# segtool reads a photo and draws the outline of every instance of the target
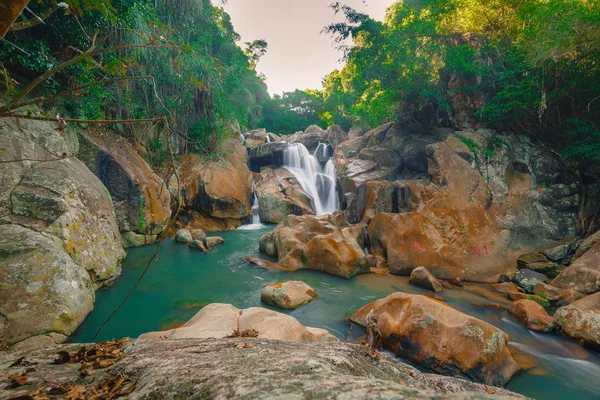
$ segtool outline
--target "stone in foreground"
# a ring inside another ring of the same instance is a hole
[[[533,300],[523,299],[512,303],[509,309],[509,313],[522,323],[529,330],[540,332],[551,332],[556,326],[556,320],[548,314],[542,306]]]
[[[409,279],[409,283],[437,292],[442,292],[443,288],[442,283],[436,278],[424,267],[419,267],[412,271]]]
[[[26,385],[13,389],[6,389],[4,382],[0,387],[0,398],[24,396],[38,389],[45,390],[53,387],[47,382],[58,382],[62,385],[82,386],[88,399],[93,384],[107,382],[120,374],[135,381],[135,387],[128,397],[135,399],[166,399],[216,398],[253,399],[261,398],[282,399],[312,398],[317,399],[413,399],[496,400],[523,397],[503,389],[490,387],[460,379],[423,373],[412,367],[386,356],[370,357],[361,346],[347,343],[290,343],[252,338],[231,338],[233,339],[139,340],[129,341],[120,352],[126,356],[108,368],[95,370],[93,377],[80,377],[80,363],[52,364],[58,350],[76,354],[82,345],[70,344],[27,353],[0,353],[0,376],[23,372],[27,367],[7,367],[22,357],[36,364],[35,370],[29,373]]]
[[[425,366],[436,372],[468,378],[478,382],[496,386],[503,386],[519,368],[507,347],[508,335],[492,325],[463,313],[443,303],[421,296],[397,292],[387,297],[368,304],[357,311],[349,320],[370,328],[368,334],[380,337],[380,346],[391,351],[400,357],[406,358]]]
[[[290,281],[288,282],[271,284],[264,288],[261,293],[261,301],[266,304],[286,309],[294,309],[313,301],[317,296],[317,294],[310,286],[303,282],[299,281]]]
[[[185,229],[181,229],[176,232],[175,238],[176,242],[185,244],[189,243],[193,241],[193,239],[192,235],[189,230]]]
[[[594,346],[600,346],[600,293],[596,293],[585,297],[567,306],[560,308],[554,315],[557,320],[558,324],[567,335],[575,339],[583,341]]]
[[[179,328],[160,332],[152,332],[141,335],[139,339],[197,339],[224,338],[230,336],[236,331],[242,332],[251,330],[255,330],[258,334],[258,338],[295,342],[337,342],[337,338],[322,329],[305,327],[293,317],[260,307],[255,307],[241,310],[229,304],[214,303],[204,307],[189,321]]]

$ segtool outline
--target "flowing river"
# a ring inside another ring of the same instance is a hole
[[[159,256],[128,301],[102,330],[97,340],[137,336],[146,332],[174,328],[188,320],[205,305],[213,302],[230,303],[239,308],[262,306],[259,293],[267,284],[290,280],[302,280],[314,288],[319,295],[315,301],[296,310],[282,311],[293,316],[306,326],[325,328],[342,340],[356,340],[364,331],[356,325],[348,337],[349,326],[343,319],[363,305],[394,292],[423,293],[427,291],[408,284],[408,278],[393,276],[363,275],[350,280],[312,271],[299,271],[294,273],[268,271],[244,261],[247,256],[266,257],[258,252],[258,238],[275,226],[266,226],[259,229],[219,233],[225,240],[225,244],[216,248],[208,255],[168,239],[163,242]],[[600,354],[585,349],[575,342],[557,334],[537,334],[523,328],[503,310],[485,306],[491,303],[510,304],[503,296],[488,289],[490,285],[467,284],[463,289],[445,289],[442,295],[450,305],[466,313],[484,320],[504,330],[511,337],[511,350],[520,363],[533,366],[514,375],[507,388],[524,395],[543,400],[562,399],[592,400],[600,398]],[[100,325],[117,306],[130,290],[156,249],[156,245],[129,250],[129,255],[123,266],[123,275],[112,288],[98,291],[94,310],[71,338],[71,342],[89,342]]]

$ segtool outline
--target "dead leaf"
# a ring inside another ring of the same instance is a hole
[[[240,343],[235,346],[236,349],[240,349],[249,348],[253,347],[253,345],[248,343]]]
[[[72,386],[69,391],[65,394],[65,399],[68,400],[84,400],[86,399],[85,395],[86,391],[85,387],[84,387],[80,385],[75,385],[77,386]]]
[[[20,374],[13,374],[8,377],[10,383],[9,387],[14,388],[22,386],[26,383],[28,378],[27,374],[24,372]]]

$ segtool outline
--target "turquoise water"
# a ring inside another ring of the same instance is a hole
[[[427,293],[407,283],[407,277],[365,275],[349,280],[312,271],[299,271],[294,273],[268,271],[244,261],[247,256],[266,257],[258,253],[258,238],[273,226],[260,229],[219,233],[226,242],[209,254],[190,249],[169,239],[163,242],[159,256],[128,301],[102,330],[97,340],[137,336],[146,332],[167,329],[177,326],[191,318],[204,305],[215,302],[230,303],[239,308],[262,306],[259,293],[267,284],[289,280],[302,280],[314,288],[319,295],[315,301],[296,310],[285,311],[307,326],[325,328],[342,340],[347,336],[349,326],[343,319],[365,304],[394,292]],[[516,374],[506,388],[537,399],[560,399],[573,398],[587,400],[600,399],[600,356],[559,335],[536,334],[521,327],[505,311],[485,306],[490,303],[509,304],[507,300],[484,285],[469,284],[464,289],[446,290],[442,294],[449,304],[462,311],[496,325],[509,334],[513,351],[537,366]],[[71,342],[89,342],[100,325],[116,307],[132,287],[156,249],[156,245],[129,250],[129,255],[123,266],[123,275],[112,288],[98,291],[94,310],[71,338]],[[364,332],[355,326],[349,338],[354,339]]]

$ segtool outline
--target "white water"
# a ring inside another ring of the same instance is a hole
[[[335,166],[332,159],[329,160],[323,169],[315,156],[320,149],[326,155],[327,149],[327,145],[321,143],[315,151],[315,155],[311,155],[303,144],[299,143],[295,143],[289,145],[284,152],[284,167],[290,171],[296,178],[306,193],[313,198],[316,215],[330,214],[339,208],[339,203],[336,191],[336,175]]]
[[[270,136],[267,134],[266,137],[266,142],[269,143],[271,142]]]
[[[237,229],[241,230],[253,230],[260,229],[264,227],[260,220],[259,209],[259,203],[255,187],[255,182],[253,185],[253,195],[252,216],[252,220],[251,224],[242,226]]]

